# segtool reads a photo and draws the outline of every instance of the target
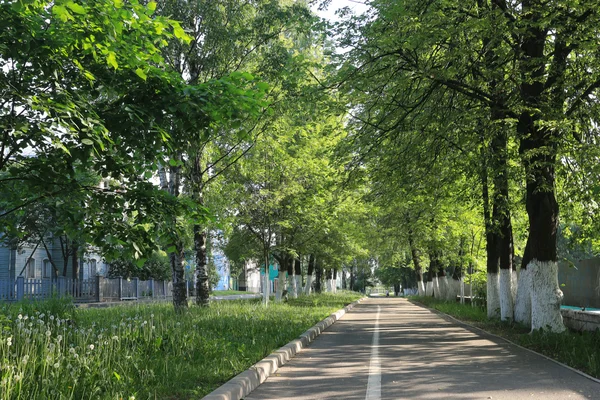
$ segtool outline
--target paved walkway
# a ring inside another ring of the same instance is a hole
[[[437,314],[399,298],[372,298],[364,301],[323,333],[310,345],[248,396],[244,400],[287,399],[352,399],[369,400],[392,399],[483,399],[506,400],[531,399],[557,400],[572,399],[600,399],[600,384],[546,359],[500,340],[449,321]]]

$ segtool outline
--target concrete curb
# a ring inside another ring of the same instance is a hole
[[[600,383],[600,379],[594,377],[547,356],[513,342],[510,340],[498,335],[488,332],[481,328],[475,326],[435,309],[429,307],[415,300],[411,300],[412,303],[427,309],[451,320],[459,325],[465,326],[489,336],[501,340],[521,349],[539,356],[574,372],[584,377],[597,383]]]
[[[268,356],[251,367],[233,378],[209,394],[202,398],[202,400],[239,400],[248,395],[261,384],[279,368],[284,365],[299,352],[309,344],[325,330],[338,320],[356,305],[363,301],[364,298],[354,302],[332,314],[305,332],[296,339],[272,353]]]

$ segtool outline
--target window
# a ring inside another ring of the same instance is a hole
[[[35,259],[31,258],[27,261],[27,266],[26,271],[27,269],[26,275],[27,273],[27,278],[32,278],[32,279],[36,277],[36,269],[35,271],[36,264]]]
[[[95,259],[91,259],[89,262],[90,275],[89,277],[91,278],[96,276],[97,272],[97,262]]]
[[[49,260],[45,259],[47,260],[43,260],[43,278],[51,278],[53,275],[53,269],[52,265]]]

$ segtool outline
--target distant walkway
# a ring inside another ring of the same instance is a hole
[[[556,400],[575,399],[600,399],[600,384],[544,358],[498,339],[457,325],[426,309],[412,304],[405,299],[391,298],[370,298],[356,307],[322,334],[308,347],[248,396],[244,400],[287,399],[358,399],[362,400],[397,399],[482,399],[505,400],[532,399]]]

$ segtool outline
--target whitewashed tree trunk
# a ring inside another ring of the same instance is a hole
[[[332,291],[333,293],[337,293],[337,279],[332,279]]]
[[[278,275],[278,282],[276,294],[275,299],[276,302],[280,302],[282,301],[282,297],[283,291],[286,285],[286,271],[283,271],[279,270]]]
[[[270,292],[270,282],[268,273],[264,274],[263,283],[263,303],[265,306],[268,305],[269,298]],[[268,268],[267,271],[268,272]]]
[[[430,297],[433,296],[434,288],[433,282],[432,281],[428,281],[426,282],[425,295]]]
[[[518,272],[514,269],[511,275],[512,282],[511,289],[513,301],[513,318],[514,316],[514,308],[516,304],[517,291],[518,287]]]
[[[327,293],[331,293],[332,291],[332,279],[326,279],[326,291]]]
[[[514,315],[515,321],[530,327],[531,325],[531,304],[532,278],[531,271],[528,269],[521,269],[518,280],[518,287],[516,297]]]
[[[512,269],[500,269],[499,285],[500,307],[500,316],[502,321],[512,320],[514,317],[514,309],[512,285],[512,274],[513,276]]]
[[[553,332],[562,332],[566,330],[560,310],[561,303],[564,296],[559,286],[558,279],[558,263],[555,261],[540,261],[533,259],[527,266],[527,270],[531,269],[532,284],[531,299],[531,330],[548,329]]]
[[[311,291],[312,281],[313,283],[313,277],[312,275],[308,275],[306,280],[306,284],[304,288],[304,294],[306,295],[310,295]]]
[[[449,301],[456,301],[456,297],[457,297],[460,291],[460,289],[461,281],[453,278],[449,278],[451,279],[448,279],[448,291],[446,294],[446,299]]]
[[[434,298],[439,299],[443,299],[442,289],[440,283],[440,279],[436,276],[434,277],[433,278],[433,292]]]
[[[465,302],[465,290],[464,281],[464,277],[461,277],[459,282],[460,288],[460,304],[464,304]]]
[[[423,281],[421,280],[422,281],[418,281],[418,295],[421,296],[425,296],[426,294],[425,285]]]
[[[296,298],[303,294],[302,287],[302,276],[295,275],[295,295],[294,297]]]
[[[499,283],[499,278],[498,273],[487,273],[487,314],[489,318],[498,318],[500,315],[500,306]]]
[[[288,273],[287,282],[287,289],[288,297],[295,298],[297,298],[296,289],[296,280],[294,275],[289,275]]]

